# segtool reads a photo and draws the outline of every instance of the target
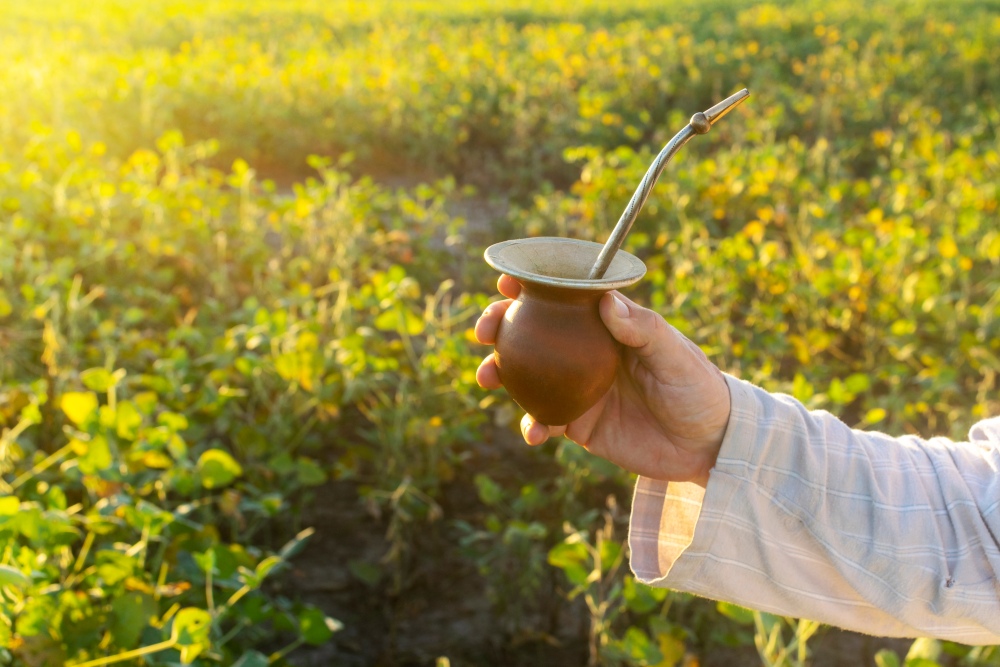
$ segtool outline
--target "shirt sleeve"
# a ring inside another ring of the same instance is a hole
[[[957,443],[940,437],[928,440],[852,430],[828,412],[810,411],[789,396],[773,394],[727,375],[732,407],[727,433],[705,490],[691,483],[668,483],[640,477],[636,486],[629,532],[632,570],[641,581],[786,616],[807,618],[858,632],[891,637],[929,636],[970,644],[1000,644],[1000,418],[979,423],[970,433],[970,442]]]

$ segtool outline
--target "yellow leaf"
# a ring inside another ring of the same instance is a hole
[[[887,411],[882,408],[873,408],[867,412],[864,421],[868,424],[875,424],[884,420],[887,415]]]
[[[954,240],[949,237],[941,239],[938,243],[938,249],[942,257],[949,259],[958,255],[958,248]]]
[[[242,466],[227,452],[221,449],[213,448],[202,453],[197,463],[198,473],[205,488],[210,489],[224,487],[243,474]]]
[[[667,634],[662,634],[657,638],[660,651],[663,656],[663,660],[656,667],[672,667],[681,662],[685,655],[686,649],[684,642],[677,638]]]
[[[172,467],[173,463],[172,459],[162,452],[156,450],[145,452],[141,458],[142,463],[148,468],[161,469],[168,469]]]
[[[756,244],[760,244],[762,242],[765,230],[763,224],[758,220],[753,220],[745,225],[745,226],[742,232]]]
[[[93,392],[67,392],[62,395],[60,403],[61,408],[71,421],[78,425],[82,424],[98,408],[98,402],[97,395]]]
[[[156,594],[156,590],[150,585],[141,579],[131,576],[130,576],[125,579],[124,584],[126,590],[143,592],[152,595]]]

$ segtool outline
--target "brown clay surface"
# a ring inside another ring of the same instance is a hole
[[[501,324],[495,348],[495,355],[500,377],[507,391],[519,406],[545,425],[564,425],[578,418],[607,392],[614,380],[619,361],[618,346],[599,317],[598,304],[602,294],[547,288],[522,282],[522,293]]]

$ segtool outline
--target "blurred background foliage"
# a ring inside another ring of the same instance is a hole
[[[627,242],[650,271],[630,295],[660,312],[729,372],[835,413],[854,427],[961,438],[975,420],[1000,411],[1000,226],[998,222],[1000,2],[738,2],[734,0],[501,2],[111,1],[0,0],[0,602],[0,665],[335,664],[606,664],[610,665],[803,664],[822,660],[824,628],[639,586],[627,573],[624,537],[632,479],[565,441],[530,451],[516,445],[516,406],[475,386],[474,370],[487,350],[475,344],[470,327],[494,294],[481,251],[493,241],[540,234],[604,240],[655,153],[692,114],[745,85],[753,97],[706,138],[687,146],[660,180]],[[415,649],[404,646],[408,601],[466,569],[466,594],[484,599],[484,621],[461,640],[443,633]],[[997,652],[923,640],[910,647],[869,645],[866,660],[888,665],[993,664]],[[336,597],[305,600],[313,582],[295,578],[296,564],[315,578],[347,577]],[[335,497],[348,523],[313,521]],[[356,531],[380,536],[376,551],[350,550],[365,540]],[[317,552],[326,543],[344,559]]]

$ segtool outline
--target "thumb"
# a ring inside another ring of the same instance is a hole
[[[638,305],[615,290],[604,295],[600,303],[600,314],[605,325],[614,338],[620,343],[630,348],[643,360],[643,364],[653,370],[670,371],[686,350],[683,337],[657,313]]]

